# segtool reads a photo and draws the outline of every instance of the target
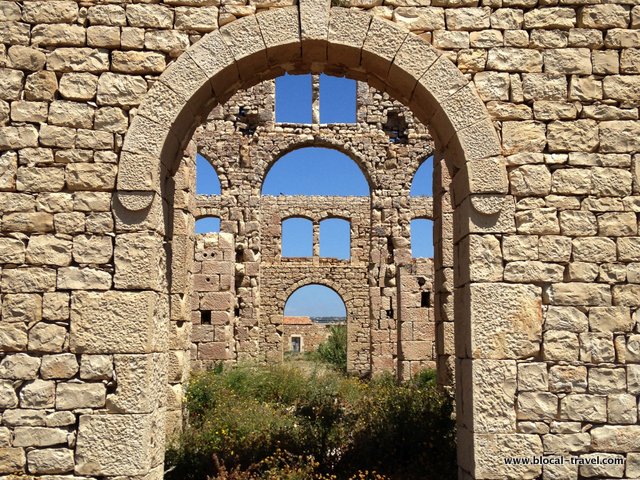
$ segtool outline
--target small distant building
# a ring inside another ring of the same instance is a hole
[[[311,352],[316,350],[320,344],[327,340],[330,334],[330,327],[345,322],[314,322],[311,317],[305,316],[284,316],[283,318],[284,340],[285,338],[284,349],[285,353],[287,352],[296,353]]]

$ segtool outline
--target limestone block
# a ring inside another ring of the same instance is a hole
[[[469,259],[468,263],[459,264],[460,270],[460,276],[457,282],[461,285],[471,281],[502,281],[502,258],[499,240],[495,237],[490,235],[483,236],[477,235],[469,235],[460,242],[461,255]]]
[[[119,73],[139,75],[150,74],[158,74],[164,72],[166,65],[165,56],[159,53],[153,52],[123,51],[114,51],[112,54],[112,70]]]
[[[30,23],[71,23],[76,21],[78,14],[78,6],[76,2],[72,1],[60,1],[53,5],[49,2],[45,1],[34,1],[25,3],[22,18],[23,20]]]
[[[518,392],[539,390],[543,391],[548,389],[548,377],[547,366],[545,363],[538,362],[534,363],[522,363],[518,364]]]
[[[508,261],[523,260],[536,260],[538,257],[538,239],[536,236],[514,235],[511,235],[502,237],[502,250],[504,259]]]
[[[67,445],[67,431],[57,428],[35,427],[16,427],[14,431],[14,438],[13,445],[20,447],[44,447],[58,445]]]
[[[544,451],[548,454],[559,455],[566,455],[569,453],[579,453],[588,451],[589,449],[590,438],[588,433],[573,433],[569,434],[559,434],[545,435],[543,438]]]
[[[2,306],[2,315],[4,322],[23,322],[31,324],[38,322],[42,319],[42,297],[37,294],[6,294],[3,299]]]
[[[624,368],[589,368],[589,391],[595,393],[609,394],[614,393],[622,393],[626,391],[626,380],[625,378],[626,372]]]
[[[640,237],[627,237],[625,238],[620,238],[617,240],[618,254],[618,259],[622,261],[640,261]]]
[[[50,25],[37,25],[32,28],[31,33],[31,44],[38,47],[84,47],[86,36],[86,31],[81,25],[55,24]]]
[[[608,422],[616,424],[636,424],[638,417],[636,396],[632,395],[626,394],[621,394],[608,395]]]
[[[598,167],[594,167],[592,174],[592,193],[598,196],[623,196],[631,194],[632,182],[632,178],[631,173],[625,170],[621,169]]]
[[[549,194],[551,187],[551,175],[547,167],[543,165],[525,165],[509,171],[509,182],[512,194],[518,196],[543,196]]]
[[[414,6],[401,6],[393,10],[393,21],[410,30],[416,32],[439,30],[445,29],[445,16],[444,9],[439,7],[431,7],[427,6],[418,8]]]
[[[623,306],[636,308],[640,307],[640,285],[632,284],[627,285],[615,285],[613,288],[613,304]]]
[[[0,94],[0,99],[5,100],[19,100],[21,90],[22,91],[24,79],[24,73],[19,70],[4,68],[0,68],[0,81],[5,87]]]
[[[40,367],[40,358],[30,356],[23,353],[19,353],[5,356],[0,363],[0,378],[7,379],[34,380]]]
[[[18,127],[0,127],[0,150],[18,149],[37,146],[38,138],[38,131],[32,126],[22,126]]]
[[[604,395],[570,394],[560,400],[560,419],[603,423],[606,422],[607,414],[607,397]]]
[[[67,336],[67,330],[65,327],[54,324],[39,322],[30,329],[29,334],[29,342],[28,346],[30,351],[47,352],[62,352]]]
[[[576,22],[576,13],[573,8],[559,7],[532,9],[524,14],[524,28],[527,29],[541,28],[546,29],[567,29],[575,26]]]
[[[562,122],[558,121],[550,123],[547,129],[547,138],[549,150],[553,152],[576,151],[594,151],[598,146],[599,141],[598,130],[598,123],[594,120],[577,120],[569,122]]]
[[[123,110],[116,107],[104,107],[95,111],[94,125],[96,129],[102,130],[115,133],[126,133],[129,124],[128,119]]]
[[[72,472],[74,468],[74,459],[73,450],[61,448],[57,449],[46,449],[29,451],[27,455],[27,463],[30,472],[36,474],[60,474]]]
[[[89,355],[85,354],[81,356],[80,378],[84,380],[110,380],[113,376],[114,370],[112,357],[109,355]]]
[[[111,288],[112,280],[111,273],[98,269],[86,267],[82,268],[76,267],[63,267],[58,270],[58,274],[57,285],[59,290],[106,290]]]
[[[218,7],[211,5],[213,6],[205,6],[196,8],[179,6],[175,10],[175,28],[183,30],[195,31],[205,33],[218,29]]]
[[[24,448],[1,447],[0,450],[0,473],[5,474],[12,474],[25,471],[25,467],[26,461]]]
[[[97,101],[99,105],[111,105],[127,107],[138,105],[147,91],[147,83],[142,77],[136,76],[117,74],[107,72],[101,75],[97,87]]]
[[[20,393],[20,408],[53,408],[55,400],[55,382],[39,380],[35,380],[23,386]]]
[[[615,354],[612,336],[610,333],[580,333],[580,360],[586,362],[594,363],[613,362],[615,358]]]
[[[26,349],[28,338],[26,324],[16,323],[14,324],[5,326],[1,332],[0,330],[0,348],[4,351],[21,351]]]
[[[573,240],[573,259],[578,261],[593,262],[610,262],[616,260],[616,244],[612,239],[601,237],[582,237]]]
[[[586,392],[587,386],[587,368],[583,366],[561,365],[553,365],[549,371],[549,388],[551,392],[566,393],[577,393]]]
[[[535,355],[539,352],[542,335],[542,321],[540,289],[531,285],[515,285],[496,283],[492,284],[473,284],[466,288],[473,309],[467,314],[471,325],[469,347],[474,356],[481,356],[485,358],[523,358]]]
[[[61,353],[63,354],[51,355],[45,355],[42,357],[40,373],[41,373],[43,379],[65,379],[72,378],[78,372],[79,366],[75,355],[70,353]]]
[[[45,54],[36,49],[18,45],[12,45],[8,50],[9,65],[13,68],[21,70],[32,71],[38,71],[43,69],[46,59]]]
[[[86,29],[87,41],[87,45],[91,47],[106,48],[121,48],[121,30],[119,27],[103,26],[92,26]]]
[[[446,11],[446,17],[447,29],[452,30],[463,30],[467,31],[476,30],[482,30],[490,27],[490,16],[491,10],[488,6],[481,8],[466,8],[450,9]]]
[[[553,360],[576,361],[579,355],[579,342],[578,335],[572,332],[556,330],[551,330],[544,333],[543,340],[543,356],[545,360]]]
[[[71,262],[71,255],[72,243],[52,235],[38,235],[30,237],[26,253],[26,262],[33,264],[39,264],[59,266],[69,265]]]
[[[538,235],[552,235],[560,233],[559,223],[556,210],[552,208],[538,208],[516,212],[515,219],[518,233]]]
[[[76,292],[72,294],[70,347],[73,353],[146,353],[151,350],[155,327],[152,320],[157,300],[157,295],[151,292],[124,292],[108,291],[103,293],[93,292]]]
[[[162,237],[152,234],[140,233],[119,235],[116,239],[114,257],[116,268],[114,280],[117,288],[146,289],[159,289],[165,265],[164,249],[162,242]]]
[[[66,321],[69,317],[69,298],[68,294],[60,292],[52,292],[50,293],[45,293],[42,302],[42,318],[46,320],[57,320]]]
[[[520,152],[535,152],[544,150],[546,143],[546,129],[544,123],[533,121],[524,121],[520,122],[504,122],[502,130],[502,140],[503,150],[505,154],[509,155]]]
[[[23,242],[19,240],[10,238],[0,238],[0,262],[4,263],[15,264],[23,263],[25,260],[25,247]]]
[[[544,52],[544,64],[545,72],[552,73],[575,74],[581,74],[590,75],[592,72],[591,53],[588,48],[566,48],[562,49],[549,49]]]
[[[247,79],[251,77],[255,71],[261,71],[266,69],[268,63],[266,52],[266,47],[259,28],[256,18],[253,16],[247,16],[222,27],[220,31],[222,39],[231,52],[237,63],[241,79]]]
[[[592,448],[598,451],[609,452],[617,452],[621,453],[636,452],[640,450],[640,425],[618,426],[610,426],[606,425],[594,428],[590,431],[592,442]]]
[[[125,10],[124,8],[118,5],[96,5],[88,8],[87,13],[87,19],[91,25],[100,25],[123,26],[127,25]]]
[[[600,123],[600,133],[601,139],[600,151],[605,152],[635,152],[637,148],[635,144],[636,140],[640,134],[640,122],[636,121],[606,121]]]
[[[587,305],[598,306],[605,306],[611,304],[611,294],[609,286],[585,283],[565,283],[563,284],[554,284],[544,290],[545,295],[552,304],[557,305],[569,305],[583,306]]]
[[[15,390],[11,382],[3,380],[4,381],[0,381],[0,408],[5,409],[16,408],[18,405],[18,398],[16,394]]]
[[[628,213],[606,213],[598,217],[598,230],[600,235],[614,237],[636,235],[638,231],[638,227],[636,215],[633,211]]]
[[[69,410],[81,408],[101,408],[105,406],[106,388],[103,383],[70,383],[62,382],[57,384],[56,391],[56,409],[61,410]]]
[[[267,48],[267,59],[270,65],[280,65],[287,62],[299,62],[301,57],[300,40],[300,25],[298,11],[297,7],[292,6],[268,10],[260,13],[256,16],[264,42]]]
[[[520,420],[550,420],[556,417],[558,410],[558,397],[554,394],[546,392],[522,392],[518,394],[517,405],[517,418]]]
[[[549,306],[545,316],[545,330],[563,330],[578,333],[588,331],[589,326],[587,316],[579,309],[575,307],[567,307]]]
[[[635,322],[631,318],[630,312],[628,307],[592,307],[589,311],[589,322],[591,331],[600,332],[627,332],[631,331]]]
[[[13,101],[11,108],[11,119],[15,122],[24,122],[28,121],[35,122],[47,122],[48,111],[47,104],[43,102]]]
[[[159,354],[151,355],[114,355],[115,374],[118,381],[117,389],[114,394],[109,394],[107,398],[107,410],[114,413],[150,413],[156,410],[159,406],[165,404],[161,398],[164,394],[164,388],[167,372],[167,359],[165,355]]]
[[[394,58],[407,36],[405,31],[392,22],[375,17],[371,21],[367,37],[364,42],[362,53],[362,64],[367,70],[381,78],[386,78]]]
[[[0,281],[0,288],[6,293],[32,293],[50,291],[55,290],[56,276],[55,270],[47,268],[34,267],[12,269],[4,268],[2,271],[2,277]]]
[[[129,25],[135,27],[167,29],[171,29],[173,25],[173,11],[165,5],[145,4],[126,5],[126,17]]]
[[[111,259],[113,250],[112,240],[109,236],[93,235],[80,235],[73,238],[73,259],[77,262],[83,264],[96,264],[107,263]]]
[[[474,82],[479,95],[485,101],[489,101],[493,100],[498,101],[507,101],[509,98],[510,78],[508,73],[496,72],[492,72],[479,72],[474,77]]]
[[[116,165],[99,163],[101,164],[72,164],[67,166],[66,171],[66,179],[68,188],[73,191],[78,190],[101,190],[105,191],[113,189],[115,185],[116,175],[117,170]]]
[[[487,65],[487,69],[500,71],[515,72],[541,72],[543,60],[542,55],[539,51],[508,47],[496,47],[488,51]]]
[[[42,101],[52,100],[58,88],[58,81],[55,73],[51,71],[39,71],[28,76],[26,80],[24,92],[26,100],[44,100]]]
[[[522,261],[520,262],[510,262],[506,264],[504,272],[504,280],[511,282],[531,283],[554,282],[562,282],[564,274],[564,266],[556,264],[533,261]]]
[[[541,472],[541,467],[536,465],[508,465],[504,460],[505,456],[528,458],[541,456],[543,452],[542,443],[539,435],[517,434],[482,434],[474,433],[474,457],[476,465],[475,475],[479,478],[508,478],[529,479],[538,478]]]
[[[103,475],[107,474],[132,476],[145,474],[157,458],[157,448],[162,449],[164,445],[155,446],[155,435],[163,429],[153,430],[158,428],[158,416],[148,415],[81,415],[80,420],[76,453],[76,466],[75,473],[83,475]]]
[[[69,100],[84,101],[93,99],[96,94],[98,79],[96,75],[89,73],[64,73],[60,79],[59,90],[60,94],[65,98]]]
[[[109,70],[109,56],[106,51],[90,48],[65,48],[56,48],[52,53],[47,55],[47,66],[49,70],[64,72],[83,72],[98,73]]]

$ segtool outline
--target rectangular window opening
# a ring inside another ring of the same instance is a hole
[[[211,311],[201,311],[201,324],[206,325],[211,325],[212,323],[212,318]]]
[[[429,291],[424,291],[422,292],[421,293],[421,307],[427,308],[431,307],[431,292]]]

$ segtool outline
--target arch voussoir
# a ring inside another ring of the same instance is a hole
[[[266,71],[268,68],[267,53],[267,46],[263,38],[256,16],[247,16],[230,23],[224,26],[220,29],[221,37],[229,49],[235,60],[239,71],[241,81],[249,85],[256,82],[257,73]]]
[[[256,17],[263,39],[267,49],[267,61],[270,66],[277,66],[300,63],[302,59],[299,16],[297,7],[293,6],[269,10],[258,13]]]

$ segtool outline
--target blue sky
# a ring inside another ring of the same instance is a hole
[[[360,168],[347,156],[335,150],[324,148],[310,147],[293,151],[280,158],[269,171],[264,181],[262,191],[264,195],[314,195],[369,196],[369,186]],[[276,120],[280,122],[311,123],[311,75],[286,75],[276,79]],[[356,81],[321,75],[320,82],[320,123],[354,123],[355,117]],[[327,287],[311,285],[295,291],[285,307],[285,315],[344,316],[344,304],[338,295]],[[320,236],[320,256],[349,259],[349,223],[333,219],[321,223]],[[283,223],[283,256],[310,256],[312,239],[311,223],[302,219],[292,219]],[[433,257],[433,226],[431,221],[420,219],[411,222],[412,251],[413,257]],[[198,154],[196,166],[196,190],[197,194],[220,195],[220,183],[212,166]],[[433,165],[431,159],[427,159],[417,171],[411,189],[411,196],[432,196]],[[219,219],[200,219],[196,224],[196,233],[219,231]]]
[[[325,316],[346,317],[346,308],[340,296],[332,289],[323,285],[314,284],[305,286],[295,291],[286,302],[284,315],[289,316],[303,316],[320,317]]]

